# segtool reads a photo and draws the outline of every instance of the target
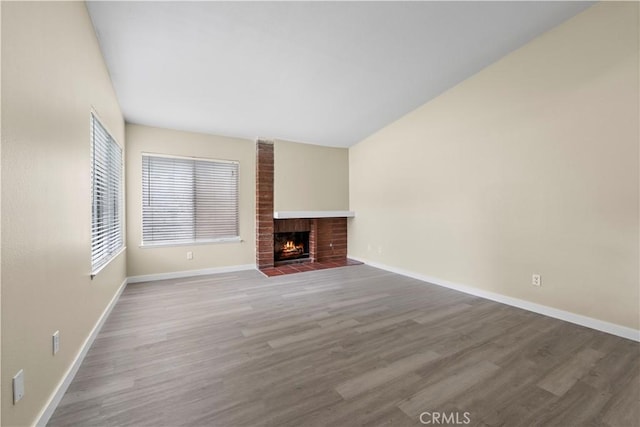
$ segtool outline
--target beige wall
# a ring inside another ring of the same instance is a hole
[[[94,280],[90,279],[91,210],[90,187],[90,111],[93,106],[118,143],[124,144],[124,123],[84,2],[46,3],[2,2],[2,242],[2,403],[2,425],[28,425],[34,422],[70,366],[93,327],[125,278],[125,253],[112,261]],[[11,379],[20,368],[25,370],[25,397],[13,406]],[[56,329],[60,331],[60,352],[52,356],[51,336]]]
[[[344,210],[349,210],[349,199],[348,150],[344,148],[335,148],[276,140],[274,146],[274,211]]]
[[[127,140],[127,213],[128,233],[127,237],[128,255],[128,276],[134,276],[214,268],[240,265],[255,264],[255,142],[249,140],[178,131],[128,124],[126,128]],[[239,175],[240,232],[241,242],[155,247],[140,247],[142,240],[142,203],[141,172],[143,152],[239,161],[240,177]],[[193,260],[187,260],[186,251],[193,251]]]
[[[542,36],[363,141],[350,149],[350,206],[358,215],[349,224],[349,254],[355,257],[577,313],[632,328],[639,329],[639,214],[638,3],[600,3]],[[542,288],[531,286],[531,273],[542,274]]]

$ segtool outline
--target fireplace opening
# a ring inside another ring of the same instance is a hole
[[[292,232],[274,233],[274,262],[278,262],[282,263],[287,261],[300,260],[300,259],[309,258],[309,232]]]

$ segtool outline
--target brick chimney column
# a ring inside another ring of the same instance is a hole
[[[274,228],[274,221],[273,217],[274,209],[274,148],[273,141],[261,140],[256,141],[256,263],[258,268],[274,267],[274,242],[273,238]]]

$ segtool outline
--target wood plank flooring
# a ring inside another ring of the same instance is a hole
[[[464,423],[485,426],[577,425],[640,426],[640,345],[634,342],[362,265],[267,278],[255,271],[128,285],[101,331],[48,425],[58,426],[414,426],[438,413],[446,414],[440,424]]]

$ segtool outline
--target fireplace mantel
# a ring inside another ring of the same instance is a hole
[[[350,211],[275,211],[273,215],[274,219],[291,219],[314,218],[335,218],[354,217],[356,212]]]

